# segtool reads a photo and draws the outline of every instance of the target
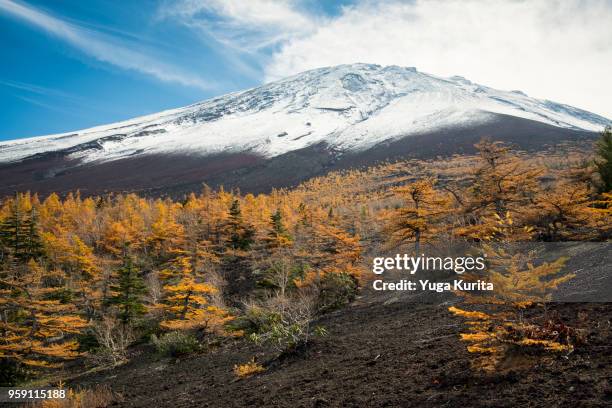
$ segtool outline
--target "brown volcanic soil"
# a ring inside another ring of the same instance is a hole
[[[515,367],[493,375],[475,373],[470,367],[470,356],[456,337],[462,323],[447,312],[448,302],[437,304],[419,304],[400,297],[380,297],[368,292],[351,306],[326,316],[318,322],[328,328],[329,336],[315,340],[306,350],[278,359],[241,340],[229,343],[207,354],[174,359],[155,360],[145,349],[128,364],[113,370],[83,377],[70,385],[91,386],[101,383],[110,385],[123,399],[117,406],[136,407],[403,407],[516,407],[520,406],[581,407],[608,407],[612,405],[611,330],[612,304],[558,304],[550,306],[567,322],[589,331],[588,344],[567,357],[555,357],[531,366],[517,362],[512,363]],[[254,356],[269,367],[265,373],[237,381],[232,372],[233,365],[247,361]],[[577,316],[580,311],[588,312],[588,318],[578,323]]]

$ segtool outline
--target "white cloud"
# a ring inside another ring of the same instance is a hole
[[[186,72],[169,64],[164,63],[153,57],[136,50],[114,37],[76,25],[52,16],[40,10],[9,0],[0,0],[0,12],[4,12],[29,23],[69,43],[83,52],[103,62],[125,69],[137,71],[167,82],[172,82],[203,89],[210,89],[211,85],[200,77]]]
[[[431,1],[417,0],[413,2],[389,1],[383,2],[365,1],[343,9],[335,19],[318,20],[318,26],[314,29],[296,34],[285,40],[265,66],[266,79],[271,80],[313,68],[353,62],[364,62],[390,65],[415,66],[421,71],[441,76],[462,75],[476,82],[502,89],[520,89],[533,96],[570,104],[612,117],[612,77],[609,72],[612,61],[612,3],[605,0],[585,0],[549,1],[463,0]]]
[[[331,17],[312,11],[313,0],[176,0],[162,4],[157,13],[158,20],[171,19],[215,40],[228,63],[247,76],[259,75],[248,63],[256,61],[263,67],[265,80],[273,80],[313,68],[355,62],[365,62],[389,65],[415,66],[421,71],[442,76],[462,75],[476,82],[502,89],[520,89],[532,96],[566,103],[612,117],[612,78],[609,73],[612,62],[612,3],[608,0],[380,0],[362,0],[353,5],[342,8],[337,16]],[[9,0],[0,0],[0,9],[39,27],[59,37],[99,60],[124,68],[142,72],[162,80],[210,89],[208,82],[175,66],[161,62],[125,41],[61,20],[31,7]]]
[[[316,26],[314,17],[300,7],[301,2],[297,0],[212,0],[205,1],[197,0],[181,0],[164,3],[158,11],[158,19],[172,18],[189,27],[200,31],[212,37],[226,46],[245,52],[254,52],[275,44],[301,36],[314,30]]]

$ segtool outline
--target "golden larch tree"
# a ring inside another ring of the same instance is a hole
[[[26,367],[35,368],[47,368],[56,367],[64,360],[72,359],[78,356],[78,344],[74,337],[87,326],[87,322],[77,315],[77,311],[74,305],[53,299],[53,294],[58,288],[44,286],[45,271],[37,262],[32,259],[17,270],[1,270],[0,275],[0,333],[0,358],[10,360]]]
[[[171,262],[170,268],[164,270],[161,275],[168,282],[163,286],[164,296],[162,308],[165,314],[165,318],[161,323],[161,327],[168,330],[186,330],[197,329],[209,332],[222,332],[224,324],[232,318],[226,310],[210,303],[210,296],[216,293],[218,289],[209,283],[200,282],[196,279],[190,257],[179,255]]]

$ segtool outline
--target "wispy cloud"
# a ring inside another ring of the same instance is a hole
[[[40,100],[36,98],[29,97],[21,95],[15,95],[15,97],[28,103],[32,105],[38,106],[47,110],[58,112],[63,114],[68,115],[75,117],[81,117],[82,115],[78,112],[73,109],[69,109],[58,105],[58,104],[47,103]]]
[[[0,79],[0,87],[12,88],[14,96],[20,99],[33,104],[53,110],[68,113],[74,116],[83,116],[85,111],[83,107],[95,108],[95,112],[104,112],[116,114],[124,112],[120,107],[113,107],[102,104],[97,100],[86,98],[64,91],[35,84],[17,81],[5,80]]]
[[[198,30],[227,46],[244,52],[253,53],[280,43],[309,33],[316,29],[318,22],[322,17],[318,17],[306,11],[303,5],[303,1],[295,0],[210,0],[206,1],[194,0],[180,0],[163,3],[157,14],[158,19],[173,19],[193,29]]]
[[[98,60],[121,68],[138,72],[148,75],[162,81],[176,83],[186,86],[209,90],[215,86],[196,75],[164,62],[152,56],[136,50],[137,45],[113,36],[66,21],[30,6],[10,0],[0,0],[0,11],[33,25],[61,39],[90,56]]]
[[[2,80],[0,78],[0,85],[33,94],[50,97],[56,97],[65,100],[77,103],[81,103],[84,102],[84,99],[79,97],[59,90],[28,83],[18,81]]]
[[[302,0],[173,0],[164,0],[157,10],[154,20],[163,23],[169,21],[180,24],[196,33],[207,46],[213,48],[215,52],[223,57],[224,63],[238,73],[252,79],[261,80],[263,75],[262,68],[266,65],[271,51],[277,49],[279,45],[291,40],[302,37],[314,31],[323,18],[307,11]]]
[[[82,98],[69,93],[50,88],[24,82],[4,80],[0,80],[0,87],[12,88],[14,97],[30,104],[38,106],[48,110],[70,115],[76,117],[83,116],[74,109],[82,106],[86,103],[90,106],[89,102]],[[52,100],[52,102],[47,101]]]

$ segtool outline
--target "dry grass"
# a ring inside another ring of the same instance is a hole
[[[248,377],[255,374],[260,373],[265,371],[265,368],[253,359],[245,364],[235,365],[233,369],[235,375],[239,378],[243,378]]]
[[[92,389],[85,389],[75,390],[69,389],[67,392],[67,398],[41,401],[36,403],[25,405],[29,408],[102,408],[110,406],[114,402],[121,402],[124,400],[117,394],[112,392],[112,390],[107,386],[103,385],[99,385]]]

